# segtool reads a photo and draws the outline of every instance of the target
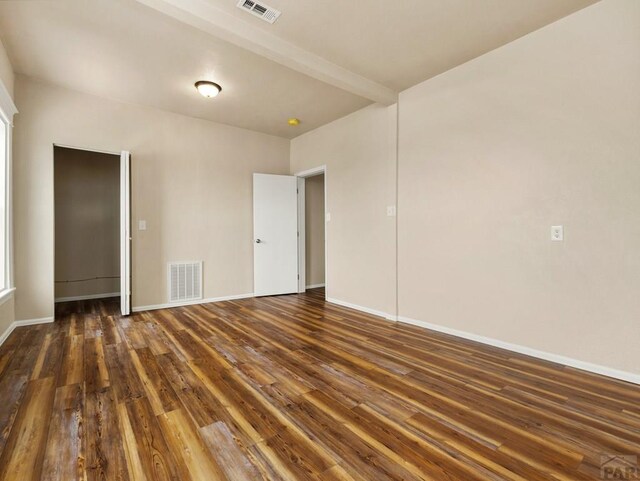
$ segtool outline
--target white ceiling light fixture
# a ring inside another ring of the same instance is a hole
[[[222,88],[219,84],[209,81],[202,80],[196,82],[195,86],[198,92],[204,97],[209,98],[213,98],[217,96],[221,92]]]

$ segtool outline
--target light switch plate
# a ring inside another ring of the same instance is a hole
[[[563,233],[563,226],[561,225],[559,226],[552,226],[551,229],[551,240],[554,241],[563,241],[564,236]]]
[[[325,218],[326,222],[329,222],[331,219],[331,215],[330,213],[326,213]]]
[[[394,205],[388,205],[387,208],[387,215],[390,217],[395,217],[396,215],[396,206]]]
[[[146,220],[139,220],[139,230],[142,231],[146,230],[147,226],[146,225]]]

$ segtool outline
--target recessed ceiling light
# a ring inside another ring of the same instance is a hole
[[[216,83],[210,81],[206,81],[202,80],[195,83],[196,88],[201,95],[207,98],[214,98],[220,93],[222,89],[220,85]]]
[[[296,118],[292,118],[288,119],[288,125],[293,126],[297,126],[300,124],[300,120]]]

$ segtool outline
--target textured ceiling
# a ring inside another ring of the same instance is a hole
[[[130,0],[109,0],[13,1],[0,1],[0,35],[16,72],[75,90],[122,101],[151,106],[190,116],[211,120],[284,137],[293,137],[365,106],[369,101],[289,69],[250,52],[222,41]],[[194,88],[194,82],[201,79],[213,80],[223,86],[223,93],[214,100],[201,97]],[[287,125],[288,117],[299,117],[303,123],[295,129]]]
[[[598,0],[323,0],[264,0],[267,4],[282,11],[280,18],[271,25],[238,9],[234,0],[205,0],[217,7],[354,72],[398,91],[403,90],[525,35],[591,4]]]
[[[366,106],[370,101],[295,71],[164,15],[133,0],[2,0],[0,4],[0,37],[17,72],[72,89],[122,101],[151,106],[186,115],[291,138]],[[595,2],[590,0],[331,0],[268,0],[268,4],[284,12],[275,24],[270,25],[235,8],[236,0],[203,0],[259,29],[266,31],[364,77],[399,91],[445,71]],[[192,83],[201,79],[213,80],[223,85],[223,92],[216,100],[205,100],[196,93]],[[288,127],[288,117],[302,118],[302,124],[296,128]]]

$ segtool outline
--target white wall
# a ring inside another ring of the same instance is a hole
[[[400,94],[399,180],[399,314],[407,317],[629,372],[640,373],[640,204],[640,3],[636,0],[605,0]],[[564,224],[566,240],[562,243],[550,242],[550,225]]]
[[[386,216],[386,206],[395,204],[396,107],[384,107],[373,105],[294,139],[291,143],[291,172],[294,173],[323,165],[327,166],[325,180],[327,187],[327,211],[332,218],[325,226],[328,243],[327,256],[327,297],[333,299],[387,313],[395,313],[395,218]]]
[[[252,172],[287,173],[289,166],[289,140],[139,106],[112,101],[52,86],[18,75],[16,85],[16,103],[20,112],[15,118],[14,159],[16,262],[16,319],[45,318],[53,314],[54,287],[53,280],[53,143],[110,151],[130,150],[132,154],[133,294],[133,307],[166,303],[166,264],[170,261],[204,260],[204,294],[206,298],[249,293],[253,292],[252,229]],[[147,231],[137,231],[138,219],[147,220]]]

